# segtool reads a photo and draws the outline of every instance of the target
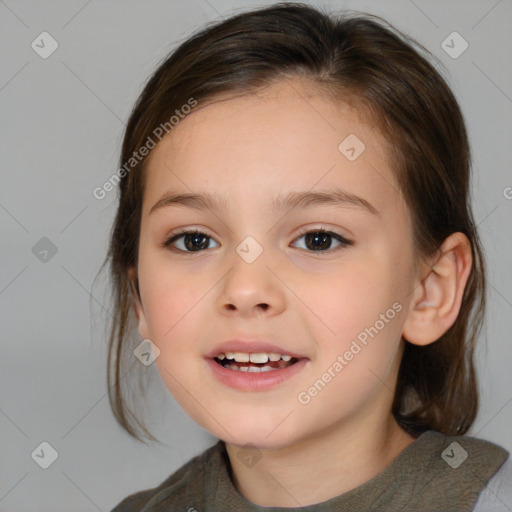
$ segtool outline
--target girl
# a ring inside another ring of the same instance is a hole
[[[178,47],[152,76],[141,95],[128,122],[121,155],[119,204],[109,252],[116,302],[110,342],[109,376],[113,414],[133,437],[152,435],[127,407],[121,386],[126,356],[136,354],[154,362],[168,390],[191,417],[220,441],[187,463],[157,487],[128,496],[113,511],[370,510],[485,510],[512,505],[508,453],[498,445],[465,436],[477,413],[477,386],[472,358],[474,345],[483,318],[485,281],[483,257],[470,206],[468,138],[460,108],[444,80],[405,36],[374,16],[350,15],[335,18],[304,4],[286,3],[240,14],[202,30]],[[153,355],[128,344],[131,318]]]

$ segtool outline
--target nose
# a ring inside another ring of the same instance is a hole
[[[227,316],[237,315],[241,317],[248,318],[264,314],[271,316],[280,314],[285,308],[285,294],[282,282],[275,276],[275,272],[268,267],[262,255],[254,262],[248,263],[237,255],[230,270],[222,281],[216,301],[217,308],[220,313]]]

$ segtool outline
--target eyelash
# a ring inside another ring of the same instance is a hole
[[[299,239],[305,235],[313,233],[315,234],[320,233],[328,235],[340,242],[340,245],[332,249],[325,250],[311,251],[304,249],[308,252],[323,255],[327,255],[349,246],[353,246],[353,241],[349,240],[338,233],[322,228],[315,229],[309,229],[301,232],[294,240],[294,241]],[[173,247],[172,244],[179,239],[189,234],[196,234],[203,235],[209,239],[214,239],[198,229],[192,229],[190,230],[181,230],[177,233],[174,234],[163,243],[162,246],[178,253],[187,253],[191,254],[195,253],[204,252],[204,250],[192,251],[187,251]]]

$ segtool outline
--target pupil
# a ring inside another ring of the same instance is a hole
[[[187,249],[193,251],[198,250],[205,249],[208,247],[208,243],[207,238],[205,235],[201,234],[187,234],[185,237],[185,245]],[[204,238],[203,243],[199,244],[199,246],[193,244],[195,244],[200,238]],[[192,239],[192,245],[187,243],[191,241]]]
[[[314,245],[311,247],[315,250],[316,249],[328,249],[332,243],[328,240],[332,237],[328,233],[317,232],[315,233],[310,233],[306,235],[306,245],[311,248],[309,244],[314,240],[316,244],[316,242],[321,242],[321,245]]]

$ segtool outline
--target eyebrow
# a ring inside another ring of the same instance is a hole
[[[367,200],[349,192],[337,188],[323,191],[293,191],[286,194],[281,194],[276,197],[273,202],[273,210],[276,211],[287,209],[291,210],[321,205],[331,205],[349,207],[353,206],[365,210],[374,215],[379,215],[379,211]],[[152,207],[149,213],[162,208],[172,206],[181,206],[200,210],[225,211],[228,203],[226,199],[218,195],[206,192],[200,193],[177,193],[170,191],[164,194]]]

